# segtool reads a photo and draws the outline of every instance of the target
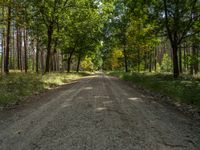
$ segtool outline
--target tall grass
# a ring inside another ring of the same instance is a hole
[[[11,105],[18,103],[21,99],[23,97],[31,95],[34,93],[37,93],[53,87],[58,86],[76,79],[78,79],[83,76],[87,75],[89,74],[83,73],[51,73],[44,75],[34,73],[30,73],[26,74],[17,72],[11,72],[9,75],[0,77],[0,107],[4,106]]]

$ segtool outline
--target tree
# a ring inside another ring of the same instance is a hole
[[[45,1],[41,1],[43,2],[36,0],[38,1],[33,1],[33,5],[36,5],[36,14],[34,15],[40,15],[42,22],[46,27],[47,39],[47,47],[46,45],[47,50],[46,61],[46,65],[45,72],[49,72],[50,70],[50,61],[51,53],[53,33],[54,33],[55,27],[58,21],[60,21],[61,18],[62,20],[62,16],[67,7],[68,3],[68,0],[62,1],[53,0]]]
[[[180,69],[179,71],[178,60],[178,49],[180,46],[183,40],[189,36],[194,35],[200,31],[194,32],[190,31],[195,24],[195,23],[199,18],[199,16],[194,16],[194,12],[197,8],[199,4],[200,3],[196,0],[176,0],[175,2],[164,0],[163,0],[164,6],[164,16],[165,20],[164,25],[165,23],[167,35],[170,41],[173,52],[173,70],[174,76],[176,79],[179,75]]]
[[[9,59],[10,45],[10,30],[11,26],[10,28],[11,24],[11,8],[12,10],[11,6],[11,2],[9,0],[7,3],[7,25],[6,40],[6,47],[5,54],[4,67],[4,71],[7,75],[9,72]]]

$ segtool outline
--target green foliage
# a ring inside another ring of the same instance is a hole
[[[94,69],[94,65],[92,61],[92,58],[88,57],[85,57],[83,61],[81,63],[81,68],[87,71],[93,71]]]
[[[113,49],[111,53],[110,53],[108,57],[107,55],[108,59],[104,62],[104,68],[102,69],[107,70],[120,70],[123,66],[123,55],[122,50],[118,49]]]
[[[161,64],[161,71],[166,72],[171,72],[172,70],[172,61],[169,55],[168,54],[164,54]]]

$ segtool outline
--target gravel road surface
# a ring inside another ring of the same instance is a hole
[[[143,94],[136,89],[130,86],[125,82],[113,77],[109,77],[102,74],[87,77],[59,88],[39,95],[31,98],[32,99],[15,109],[0,112],[0,150],[200,150],[200,126],[199,122],[193,120],[183,114],[171,106],[159,103],[150,96]]]

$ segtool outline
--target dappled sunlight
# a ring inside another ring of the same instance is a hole
[[[92,87],[85,87],[84,90],[92,90],[94,88]]]
[[[100,77],[99,76],[95,74],[93,75],[82,77],[82,79],[87,79]]]
[[[95,109],[98,111],[108,110],[106,109],[108,108],[103,107],[99,107]]]
[[[60,107],[64,108],[72,106],[72,104],[62,104],[62,106]]]
[[[128,98],[129,100],[137,102],[142,102],[142,99],[141,98],[133,97],[132,98]]]

